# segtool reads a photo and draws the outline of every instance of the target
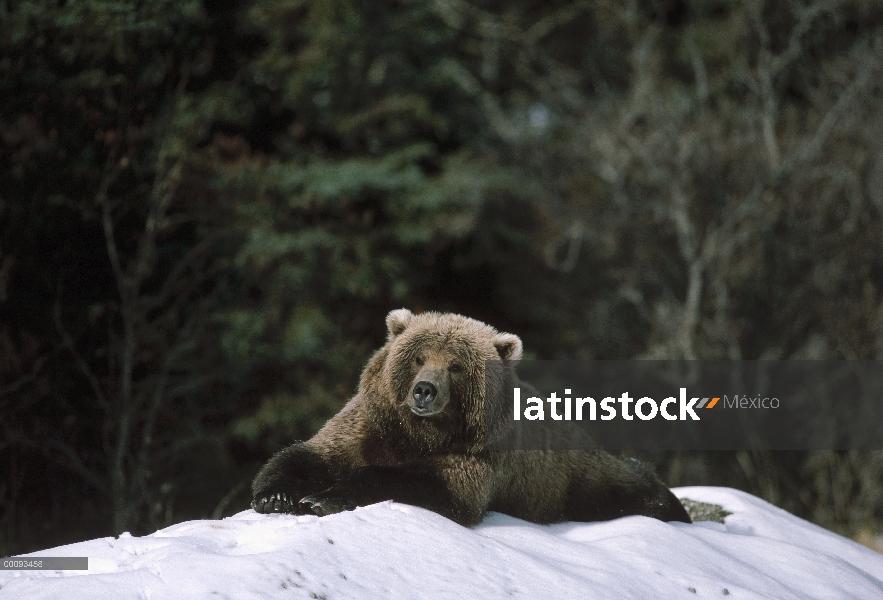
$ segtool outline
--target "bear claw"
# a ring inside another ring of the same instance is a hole
[[[307,496],[299,501],[299,508],[307,514],[313,514],[321,517],[349,510],[356,508],[356,504],[348,501],[320,494],[315,496]]]
[[[318,498],[314,496],[307,496],[299,501],[300,508],[308,514],[313,514],[321,517],[340,512],[341,509],[336,509],[332,502]]]
[[[315,514],[319,516],[325,516],[321,509],[321,502],[313,496],[307,496],[299,501],[299,506],[303,509],[310,513]]]
[[[291,501],[286,493],[281,492],[268,496],[255,497],[251,504],[252,508],[257,512],[265,514],[270,513],[288,513],[295,512],[295,506]]]

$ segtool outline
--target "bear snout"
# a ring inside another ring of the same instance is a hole
[[[440,369],[424,368],[417,376],[408,399],[408,404],[413,414],[422,417],[428,417],[442,412],[448,404],[449,388],[446,373]]]
[[[426,381],[419,381],[414,387],[412,394],[415,401],[415,407],[419,409],[428,409],[437,396],[437,388],[433,383]]]

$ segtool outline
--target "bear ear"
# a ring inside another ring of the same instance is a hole
[[[522,341],[515,335],[507,333],[501,333],[494,336],[493,343],[498,353],[503,360],[517,360],[521,358],[522,354]]]
[[[385,317],[390,339],[401,334],[407,327],[409,323],[414,316],[412,312],[407,309],[402,308],[402,309],[393,310]]]

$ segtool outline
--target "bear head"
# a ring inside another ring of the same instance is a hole
[[[507,405],[502,402],[500,393],[514,377],[513,365],[522,355],[522,342],[516,335],[500,332],[481,322],[457,314],[427,312],[416,315],[405,308],[389,312],[386,319],[388,338],[386,344],[372,358],[362,375],[361,390],[369,404],[373,420],[385,432],[399,428],[407,452],[462,451],[477,452],[506,426]]]

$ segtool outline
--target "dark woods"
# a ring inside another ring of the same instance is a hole
[[[249,479],[272,450],[312,434],[351,394],[364,361],[384,340],[384,314],[397,307],[458,311],[521,335],[530,356],[541,358],[883,358],[883,9],[874,2],[511,2],[315,0],[85,2],[11,2],[0,5],[0,554],[5,555],[128,530],[141,534],[184,519],[228,515],[247,507]],[[659,471],[669,484],[728,484],[754,492],[802,516],[852,535],[878,527],[883,516],[883,454],[740,453],[659,457]]]

